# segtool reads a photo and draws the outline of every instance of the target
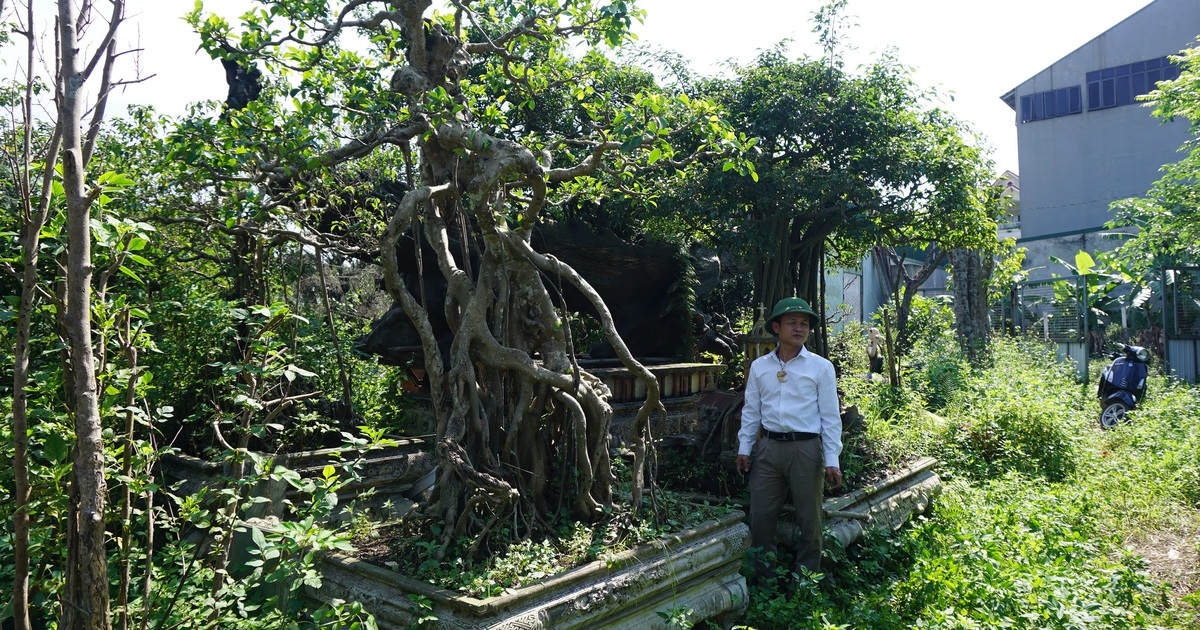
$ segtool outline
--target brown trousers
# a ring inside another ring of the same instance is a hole
[[[820,570],[823,537],[822,522],[824,471],[822,444],[820,438],[794,442],[770,440],[764,436],[756,441],[749,482],[750,496],[749,523],[752,547],[759,547],[765,552],[775,552],[778,517],[789,491],[795,508],[796,521],[800,531],[793,570],[799,575],[801,566],[815,572]]]

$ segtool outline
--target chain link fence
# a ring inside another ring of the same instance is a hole
[[[861,272],[846,272],[843,276],[843,304],[845,304],[848,311],[848,319],[852,321],[863,322],[865,317],[863,302],[863,276]]]

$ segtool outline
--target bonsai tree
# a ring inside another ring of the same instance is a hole
[[[594,50],[623,45],[641,14],[633,2],[580,0],[451,0],[449,15],[431,11],[430,0],[262,0],[236,30],[223,18],[196,10],[188,16],[212,56],[261,66],[263,89],[256,100],[215,120],[193,120],[175,136],[177,155],[201,166],[214,183],[211,190],[235,205],[239,224],[262,235],[283,216],[299,216],[310,201],[300,186],[366,164],[401,181],[376,207],[381,228],[376,241],[387,290],[418,332],[436,423],[438,479],[419,516],[444,522],[439,556],[460,536],[473,540],[469,554],[485,548],[500,524],[514,524],[516,537],[546,530],[560,504],[579,520],[598,520],[614,506],[614,481],[609,452],[610,407],[606,387],[578,365],[558,288],[570,284],[590,301],[618,358],[644,385],[648,395],[635,420],[632,505],[644,503],[651,414],[662,411],[657,382],[623,344],[606,305],[575,269],[531,248],[531,235],[551,206],[646,193],[642,181],[661,181],[706,160],[719,160],[749,175],[751,166],[737,155],[750,144],[723,123],[715,106],[659,87],[643,71],[619,66]],[[453,336],[442,349],[434,321],[445,320]],[[445,300],[431,300],[425,282],[445,283]],[[401,240],[416,244],[414,257],[398,255]],[[570,55],[575,43],[590,48],[580,57]]]

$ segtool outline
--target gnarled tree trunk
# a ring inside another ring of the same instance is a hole
[[[824,260],[829,237],[834,229],[834,223],[829,220],[830,212],[799,213],[778,213],[772,233],[780,236],[775,242],[775,251],[758,259],[755,270],[756,303],[769,311],[778,300],[792,296],[804,298],[818,313],[825,314],[824,291]],[[823,317],[810,341],[814,350],[823,356],[828,354],[828,329]]]
[[[606,387],[576,364],[568,328],[542,278],[572,285],[592,303],[619,358],[646,386],[647,400],[638,414],[635,471],[639,474],[646,459],[650,413],[661,409],[656,379],[627,351],[600,296],[570,267],[531,248],[531,231],[538,221],[548,185],[576,176],[573,169],[552,170],[524,146],[488,135],[457,121],[413,130],[422,156],[421,181],[406,193],[390,219],[381,247],[387,289],[420,333],[434,410],[439,477],[423,515],[445,521],[442,548],[464,534],[476,537],[472,552],[482,548],[497,522],[520,522],[526,532],[542,529],[561,503],[578,519],[593,521],[613,505],[613,480],[608,452],[611,411]],[[434,85],[455,92],[447,71],[467,62],[462,42],[437,26],[426,28],[417,14],[405,24],[410,40],[408,66],[399,71],[393,85]],[[447,288],[445,304],[423,304],[419,287],[406,286],[399,270],[395,244],[416,225],[421,230],[421,245],[432,248]],[[428,309],[442,308],[454,334],[447,357],[440,353]],[[477,269],[450,245],[455,225],[479,251]],[[641,502],[640,473],[635,483],[634,504]]]
[[[446,523],[443,550],[459,536],[473,537],[478,551],[499,522],[513,525],[508,535],[519,537],[545,529],[562,507],[584,521],[599,518],[615,500],[608,431],[612,413],[604,385],[577,365],[561,293],[584,295],[600,323],[612,351],[648,393],[635,421],[633,505],[638,506],[652,481],[646,478],[651,413],[663,413],[656,378],[631,355],[599,294],[569,265],[530,246],[547,199],[568,204],[610,189],[637,195],[644,183],[629,175],[653,170],[658,182],[712,158],[749,175],[751,163],[741,155],[753,143],[723,122],[710,102],[644,86],[625,94],[608,83],[624,79],[624,65],[609,66],[598,56],[576,61],[568,49],[578,43],[620,45],[640,12],[633,3],[584,0],[527,1],[484,4],[452,0],[453,15],[426,16],[431,0],[357,0],[328,7],[328,16],[285,10],[295,28],[268,42],[257,36],[239,39],[192,15],[210,54],[270,58],[289,68],[299,59],[290,48],[334,48],[339,34],[354,30],[379,44],[379,65],[348,66],[331,53],[306,57],[333,86],[311,82],[322,103],[361,98],[364,84],[375,90],[377,109],[348,107],[326,138],[353,136],[348,142],[300,160],[285,147],[246,145],[258,158],[238,163],[253,174],[237,176],[264,186],[293,178],[296,169],[329,168],[362,159],[389,145],[404,159],[405,187],[388,200],[387,227],[378,244],[387,290],[418,334],[405,338],[406,353],[419,343],[435,416],[439,476],[423,515]],[[404,274],[396,244],[413,238],[417,275]],[[387,85],[376,85],[380,66],[394,70]],[[280,113],[299,127],[311,119]],[[354,92],[339,83],[348,69]],[[543,117],[565,95],[570,103]]]
[[[436,417],[436,447],[441,467],[434,497],[425,514],[448,522],[444,542],[466,534],[487,534],[498,520],[519,516],[529,530],[538,529],[553,510],[548,495],[553,465],[576,471],[573,487],[556,487],[559,502],[565,501],[577,519],[595,520],[613,503],[612,477],[608,452],[611,411],[606,386],[577,366],[563,320],[540,276],[561,277],[590,299],[601,315],[601,322],[619,356],[647,385],[648,399],[638,418],[638,465],[645,461],[649,414],[660,406],[656,379],[629,355],[599,295],[571,268],[531,249],[529,226],[511,231],[491,218],[504,198],[489,186],[485,191],[471,220],[482,232],[479,271],[470,275],[451,251],[444,217],[452,186],[420,187],[407,195],[390,223],[383,246],[385,277],[389,291],[420,331]],[[394,245],[414,221],[422,225],[427,241],[439,252],[439,266],[450,287],[444,307],[455,333],[446,364],[440,354],[426,308],[417,298],[415,288],[402,285]]]

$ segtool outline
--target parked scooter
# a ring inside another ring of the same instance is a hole
[[[1111,429],[1124,421],[1127,412],[1135,408],[1144,395],[1146,386],[1148,350],[1142,347],[1122,344],[1120,350],[1111,354],[1113,360],[1101,373],[1098,389],[1098,396],[1102,409],[1099,419],[1102,428]]]

